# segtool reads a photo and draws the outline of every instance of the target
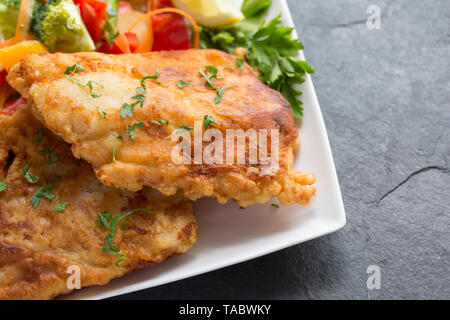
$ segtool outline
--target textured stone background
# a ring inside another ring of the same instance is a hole
[[[396,0],[392,1],[322,0],[288,0],[298,32],[306,48],[305,53],[309,61],[317,69],[313,79],[328,131],[347,213],[347,226],[339,232],[247,262],[185,280],[123,296],[120,298],[157,299],[253,299],[321,299],[450,298],[450,30],[450,0]],[[381,289],[368,291],[366,287],[366,268],[373,263],[380,266],[382,274]],[[381,7],[381,30],[370,31],[366,26],[366,9],[371,3]]]

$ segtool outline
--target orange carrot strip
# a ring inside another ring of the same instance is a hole
[[[117,45],[121,50],[124,53],[131,53],[128,40],[124,33],[120,33],[116,38],[115,40]]]
[[[28,30],[29,30],[33,7],[35,0],[22,0],[19,12],[15,35],[14,38],[16,38],[17,42],[19,42],[25,40],[29,38]]]

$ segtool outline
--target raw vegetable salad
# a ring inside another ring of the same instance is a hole
[[[241,67],[245,61],[257,69],[263,82],[272,88],[281,92],[291,104],[294,117],[299,118],[303,116],[302,104],[299,98],[301,94],[294,86],[305,81],[304,74],[314,72],[307,62],[294,58],[303,47],[299,40],[291,38],[292,28],[283,27],[279,16],[268,22],[263,21],[264,15],[271,4],[271,0],[244,0],[240,9],[236,7],[233,0],[151,0],[147,1],[135,0],[126,1],[110,0],[0,0],[0,106],[6,102],[10,105],[15,105],[18,99],[11,99],[14,92],[5,81],[7,70],[29,53],[98,51],[111,54],[136,53],[164,50],[180,50],[194,48],[215,48],[236,55],[236,66]],[[4,106],[2,113],[9,109]]]

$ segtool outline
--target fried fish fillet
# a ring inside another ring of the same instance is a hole
[[[35,115],[45,126],[71,144],[74,155],[91,163],[99,180],[108,186],[135,191],[149,185],[166,195],[172,195],[181,189],[185,196],[193,200],[203,197],[216,197],[221,204],[232,198],[242,207],[257,203],[264,203],[276,196],[284,206],[295,203],[306,204],[315,193],[315,175],[291,170],[294,158],[294,152],[299,146],[299,139],[289,104],[282,95],[263,84],[250,66],[236,67],[235,57],[221,51],[192,49],[183,51],[152,52],[147,54],[107,55],[99,53],[51,54],[32,54],[10,69],[7,80],[22,96],[29,100]],[[252,165],[248,163],[201,164],[191,163],[175,164],[171,153],[177,143],[169,138],[177,129],[193,127],[195,121],[202,121],[206,115],[217,121],[211,125],[225,135],[228,129],[241,129],[246,132],[250,129],[273,129],[279,131],[279,167],[270,174],[264,173],[262,161]],[[132,117],[120,115],[122,109],[136,100],[136,95],[144,97],[142,106],[136,104]],[[126,130],[135,124],[136,139],[131,139]],[[66,68],[79,64],[77,73],[65,74]],[[206,66],[214,66],[219,72],[214,77],[214,69]],[[155,79],[144,79],[142,86],[141,79],[151,75]],[[184,86],[180,88],[179,80],[185,81]]]
[[[90,165],[84,161],[75,159],[71,153],[70,146],[47,130],[43,130],[41,142],[39,137],[42,124],[31,116],[29,110],[23,104],[12,116],[0,114],[0,180],[7,183],[7,189],[0,192],[0,299],[48,299],[71,291],[68,281],[76,286],[76,281],[68,278],[79,270],[81,287],[106,284],[112,279],[187,251],[197,239],[197,227],[190,202],[180,196],[165,197],[158,192],[147,188],[138,193],[115,190],[102,185],[95,176]],[[138,212],[131,214],[125,228],[123,219],[118,225],[113,242],[126,260],[116,264],[119,258],[103,252],[106,237],[110,230],[107,226],[100,227],[97,213],[106,211],[116,216],[132,209],[154,209],[154,212]],[[36,209],[29,200],[43,184],[53,184],[54,199],[42,198]],[[29,163],[33,163],[28,172],[40,178],[36,183],[27,182],[22,171]],[[54,211],[59,201],[70,203],[62,213]]]

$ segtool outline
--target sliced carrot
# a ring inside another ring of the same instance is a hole
[[[150,21],[149,25],[151,25],[151,16],[162,13],[175,13],[183,16],[189,20],[193,27],[194,31],[193,48],[199,48],[200,36],[198,26],[194,19],[188,14],[178,9],[174,8],[160,8],[162,9],[157,9],[149,12],[137,20],[128,30],[128,32],[132,32],[132,31],[137,25],[141,23],[147,19]],[[153,32],[150,32],[149,37],[151,37],[150,43],[153,44]],[[146,52],[144,51],[140,51],[141,45],[135,52]],[[151,50],[151,46],[150,48],[149,52]]]
[[[16,38],[18,42],[25,40],[27,40],[29,37],[28,31],[30,26],[30,23],[32,15],[33,7],[35,0],[22,0],[18,17],[18,19],[16,27],[16,32],[14,37]]]

